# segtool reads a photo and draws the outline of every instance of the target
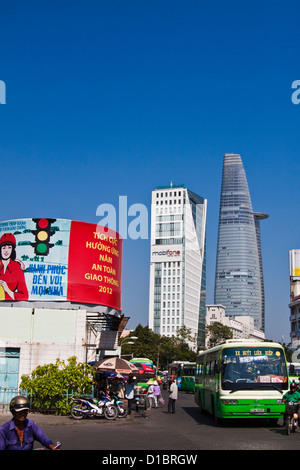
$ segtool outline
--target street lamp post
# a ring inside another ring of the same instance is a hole
[[[136,340],[139,338],[135,336],[132,336],[128,338],[124,338],[123,341],[120,342],[119,347],[119,358],[121,358],[121,350],[124,343],[127,344],[134,344],[134,341],[130,341],[132,340]]]

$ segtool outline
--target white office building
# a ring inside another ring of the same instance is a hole
[[[157,334],[169,337],[175,336],[178,328],[185,326],[191,330],[193,336],[197,338],[197,345],[203,348],[205,340],[206,281],[206,270],[205,237],[207,201],[200,196],[187,189],[182,185],[172,185],[165,187],[157,187],[152,193],[151,224],[150,290],[149,295],[149,327]]]
[[[300,340],[300,249],[294,249],[289,251],[290,280],[290,302],[289,306],[290,310],[290,324],[291,328],[290,332],[291,342],[291,347],[293,351],[299,348]],[[298,356],[295,362],[299,362],[299,358]]]
[[[232,339],[254,339],[258,341],[262,341],[265,340],[265,336],[264,332],[254,327],[254,318],[250,315],[241,315],[230,317],[226,315],[226,308],[222,305],[207,305],[206,326],[208,327],[212,325],[216,322],[220,323],[225,326],[229,327],[232,333]],[[209,347],[209,341],[210,337],[208,333],[206,336],[206,347]]]

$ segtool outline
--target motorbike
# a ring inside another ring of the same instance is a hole
[[[74,403],[71,409],[71,414],[73,418],[79,420],[85,417],[92,418],[98,416],[103,416],[109,420],[114,420],[118,415],[118,410],[114,403],[108,398],[103,394],[99,400],[92,397],[75,397],[71,399]]]
[[[115,393],[111,393],[110,396],[111,400],[113,403],[117,408],[118,412],[118,416],[119,418],[123,418],[127,416],[129,410],[124,401]]]
[[[286,433],[288,436],[291,432],[295,432],[296,430],[299,426],[298,417],[297,413],[298,407],[295,403],[291,402],[290,402],[286,404],[285,415],[285,427]]]

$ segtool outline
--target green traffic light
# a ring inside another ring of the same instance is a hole
[[[47,252],[48,248],[47,244],[43,243],[38,243],[36,246],[36,250],[37,254],[43,254]]]

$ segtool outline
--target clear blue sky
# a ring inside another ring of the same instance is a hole
[[[300,1],[268,0],[257,1],[147,0],[45,0],[13,0],[0,3],[0,79],[6,83],[6,105],[0,105],[0,153],[2,169],[1,188],[1,220],[29,217],[57,217],[97,223],[96,207],[103,203],[113,204],[118,209],[119,196],[128,196],[128,205],[138,203],[146,205],[150,214],[151,191],[158,185],[182,184],[208,199],[207,241],[207,303],[213,303],[218,221],[223,154],[232,152],[241,154],[247,175],[254,210],[267,212],[270,217],[261,223],[266,302],[266,333],[268,338],[289,340],[289,278],[288,249],[299,248],[300,105],[291,103],[292,82],[300,78],[299,33]],[[129,327],[148,323],[148,304],[150,240],[125,240],[123,270],[123,312],[131,317]]]

